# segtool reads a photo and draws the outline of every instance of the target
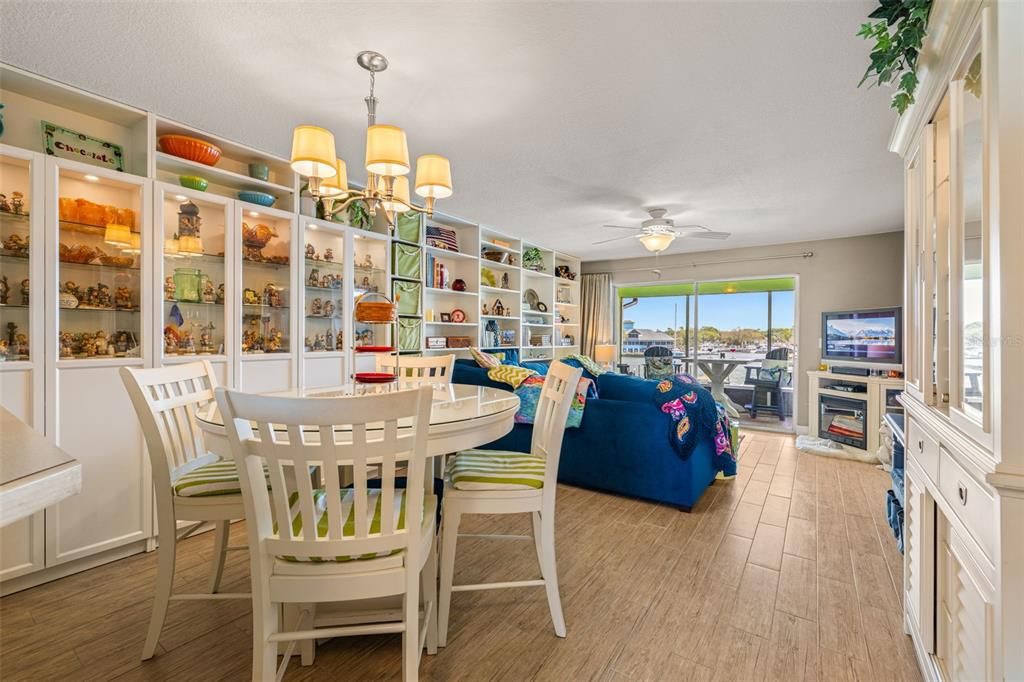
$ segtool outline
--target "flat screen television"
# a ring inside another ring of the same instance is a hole
[[[836,312],[826,312],[822,314],[822,360],[838,363],[847,362],[898,365],[902,365],[902,309],[898,306],[884,308]]]

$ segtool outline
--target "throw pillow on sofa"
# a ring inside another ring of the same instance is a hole
[[[545,377],[534,375],[526,378],[515,391],[516,395],[520,398],[520,407],[514,419],[516,423],[525,424],[533,424],[536,417],[536,412]],[[566,422],[566,428],[577,428],[581,425],[589,388],[592,384],[591,380],[581,377],[577,386]]]
[[[519,387],[526,379],[537,374],[534,370],[523,367],[503,364],[489,369],[487,374],[489,379],[497,382],[506,383],[514,389]]]
[[[485,352],[475,347],[470,347],[470,351],[474,359],[481,368],[489,369],[500,366],[502,364],[500,358],[493,354]]]

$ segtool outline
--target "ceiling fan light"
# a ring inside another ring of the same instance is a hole
[[[337,161],[334,136],[329,130],[318,126],[308,125],[300,125],[293,130],[293,141],[290,165],[295,172],[303,176],[323,179],[333,177],[337,172]]]
[[[437,199],[450,197],[453,192],[453,186],[451,173],[450,162],[447,158],[436,154],[426,154],[418,157],[416,167],[416,181],[415,190],[418,195],[425,198],[431,197]]]
[[[319,190],[320,196],[327,198],[337,199],[346,197],[349,193],[347,177],[347,167],[344,159],[338,158],[336,161],[336,174],[333,176],[322,181]]]
[[[380,124],[376,124],[367,127],[365,167],[368,172],[376,175],[393,177],[407,175],[410,171],[410,165],[407,141],[405,131],[396,126]]]
[[[668,248],[675,239],[675,235],[667,233],[651,233],[638,237],[640,241],[647,250],[651,252],[656,253],[663,251]]]

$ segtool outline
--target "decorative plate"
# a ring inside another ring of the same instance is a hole
[[[355,374],[355,381],[358,383],[387,383],[394,382],[396,379],[395,375],[389,373],[377,372],[363,372]]]
[[[524,302],[526,302],[530,309],[535,309],[539,302],[539,295],[534,289],[530,288],[525,291],[523,297]]]
[[[355,346],[354,351],[358,353],[379,353],[392,352],[396,349],[391,346],[377,346],[365,345],[363,346]]]

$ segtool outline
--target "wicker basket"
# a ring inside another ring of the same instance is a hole
[[[356,299],[354,311],[356,321],[363,323],[383,323],[395,321],[397,315],[397,305],[386,296],[378,292],[368,292],[361,295]],[[369,301],[370,297],[378,297],[383,300]]]

